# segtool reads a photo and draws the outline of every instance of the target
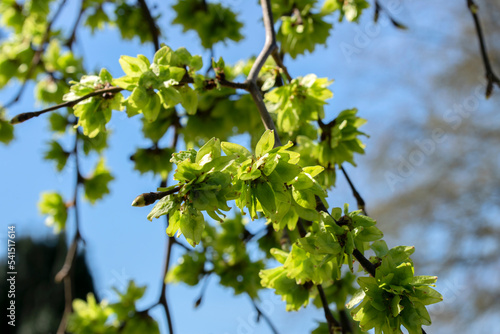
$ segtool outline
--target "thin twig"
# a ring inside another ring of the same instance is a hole
[[[280,68],[289,82],[291,82],[293,78],[292,77],[289,73],[287,67],[285,66],[281,57],[279,54],[277,47],[273,52],[272,55],[273,58],[276,63]]]
[[[66,255],[65,261],[60,271],[55,275],[55,281],[58,282],[64,281],[65,299],[65,309],[58,329],[57,334],[64,334],[65,332],[69,315],[72,311],[72,301],[73,297],[72,290],[72,275],[79,241],[83,240],[81,236],[80,229],[78,202],[78,190],[82,180],[79,167],[78,151],[79,137],[79,131],[77,128],[75,135],[75,142],[72,154],[74,155],[75,161],[75,166],[76,178],[74,192],[73,204],[75,219],[75,235]]]
[[[100,89],[79,98],[75,100],[65,102],[42,110],[34,112],[21,113],[13,117],[10,122],[12,124],[18,124],[35,117],[37,117],[45,113],[56,110],[66,107],[72,107],[78,103],[83,101],[87,99],[98,95],[111,94],[117,93],[125,89],[124,88],[118,87],[110,87],[108,88]]]
[[[329,304],[327,300],[326,296],[322,287],[322,285],[317,285],[317,289],[321,300],[325,315],[325,317],[328,323],[328,329],[330,334],[335,334],[336,330],[336,329],[340,329],[340,324],[334,317],[329,307]]]
[[[379,12],[384,11],[387,15],[388,17],[391,22],[396,28],[406,30],[407,28],[406,26],[395,19],[394,19],[389,10],[388,10],[383,6],[381,5],[379,0],[375,0],[374,22],[377,23],[379,16]]]
[[[343,167],[344,166],[340,166],[340,168],[344,175],[348,183],[357,202],[358,209],[359,209],[363,211],[364,215],[368,215],[367,214],[365,207],[365,202],[362,197],[357,190],[351,180],[347,173]]]
[[[85,4],[84,6],[85,0],[82,0],[81,3],[79,12],[77,17],[74,23],[71,34],[66,43],[66,46],[71,50],[76,39],[76,34],[79,24],[84,13],[86,9]]]
[[[67,0],[62,0],[53,17],[48,23],[41,43],[39,49],[36,50],[34,54],[30,65],[26,72],[26,76],[24,78],[20,88],[15,96],[7,103],[2,107],[7,108],[18,102],[22,95],[25,89],[28,82],[31,78],[35,71],[36,67],[41,63],[42,55],[45,49],[45,45],[49,40],[52,26],[55,21],[60,14]]]
[[[202,277],[204,278],[204,279],[202,287],[198,298],[196,299],[194,307],[197,308],[201,305],[204,295],[208,286],[209,281],[211,274],[211,272]]]
[[[496,84],[500,89],[500,78],[494,73],[487,51],[483,33],[478,14],[478,7],[476,3],[472,0],[466,0],[468,8],[473,18],[479,42],[480,50],[483,62],[485,69],[485,74],[487,81],[486,94],[486,98],[490,97],[492,93],[494,84]]]
[[[160,49],[159,36],[160,33],[157,25],[151,13],[145,0],[138,0],[138,2],[143,12],[145,18],[148,24],[152,39],[154,46],[155,52],[159,50]]]
[[[166,287],[167,285],[165,280],[169,269],[171,259],[172,247],[175,242],[173,241],[174,237],[168,237],[167,244],[167,248],[165,265],[163,275],[162,287],[161,292],[158,303],[162,305],[165,311],[168,326],[170,334],[174,334],[173,327],[172,318],[170,312],[166,295]],[[167,221],[168,226],[168,214],[166,217]]]
[[[257,311],[257,315],[258,319],[261,317],[264,319],[274,334],[278,334],[279,333],[269,317],[264,313],[262,311],[257,305],[254,300],[250,297],[251,302],[256,311]]]

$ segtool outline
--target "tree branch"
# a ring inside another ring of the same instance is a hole
[[[277,47],[275,33],[273,24],[274,24],[271,7],[270,0],[260,0],[261,4],[263,13],[263,18],[266,36],[265,40],[265,44],[262,50],[253,65],[250,71],[246,81],[249,82],[256,82],[260,71],[267,59]]]
[[[487,81],[486,93],[485,94],[486,98],[489,98],[491,96],[495,83],[500,89],[500,81],[499,77],[495,74],[491,65],[489,57],[487,51],[483,33],[478,14],[478,7],[476,3],[472,0],[466,0],[468,8],[473,18],[479,42],[480,51],[485,69],[485,74]]]
[[[86,0],[83,0],[81,1],[80,10],[76,19],[73,26],[72,31],[68,40],[66,43],[66,45],[71,51],[74,41],[75,43],[76,37],[76,33],[80,22],[84,12],[85,12],[86,9],[84,5],[85,1]]]
[[[282,145],[277,131],[276,130],[274,123],[265,105],[263,98],[262,93],[257,85],[257,80],[259,72],[267,59],[277,47],[272,15],[270,0],[261,0],[261,4],[263,13],[263,18],[265,29],[266,38],[264,47],[255,61],[245,82],[248,86],[248,89],[259,111],[261,118],[266,130],[273,130],[275,138],[275,147]]]
[[[365,216],[367,213],[365,209],[365,202],[359,193],[356,189],[347,173],[343,167],[344,166],[340,166],[340,168],[344,175],[348,183],[357,202],[358,209],[362,210]]]
[[[166,287],[167,285],[165,280],[169,269],[171,258],[172,247],[175,242],[175,237],[168,237],[167,244],[167,248],[165,265],[163,275],[162,287],[158,303],[162,305],[165,311],[168,326],[170,334],[174,334],[172,320],[168,304],[166,297]],[[168,224],[168,214],[166,218],[167,220],[167,226]]]
[[[321,300],[325,315],[325,317],[328,323],[328,329],[330,334],[335,334],[336,330],[341,328],[340,323],[334,318],[329,306],[326,296],[322,287],[322,285],[316,285]]]
[[[148,24],[152,39],[154,46],[155,52],[159,50],[160,49],[159,36],[160,33],[155,21],[155,19],[153,18],[151,13],[145,0],[138,0],[139,5],[141,8],[143,12],[145,18]]]
[[[79,241],[83,240],[80,233],[80,228],[78,203],[78,190],[82,180],[79,167],[78,151],[79,135],[79,131],[77,128],[75,135],[75,141],[72,154],[74,155],[75,161],[75,165],[76,179],[75,183],[73,205],[75,217],[75,235],[67,253],[63,266],[54,278],[57,283],[64,281],[65,301],[65,309],[58,329],[57,334],[64,334],[66,329],[68,317],[72,311],[72,278],[73,266],[75,261]]]
[[[42,110],[34,112],[21,113],[13,117],[10,122],[12,124],[18,124],[35,117],[37,117],[45,113],[66,107],[72,107],[77,104],[91,97],[107,94],[115,94],[125,89],[118,87],[110,87],[108,88],[100,89],[79,98],[75,100],[65,102]]]
[[[407,28],[406,26],[398,21],[392,17],[391,13],[384,7],[381,5],[379,0],[375,0],[375,4],[374,21],[376,23],[378,22],[379,14],[382,10],[386,13],[388,17],[391,22],[396,28],[406,30]]]
[[[273,51],[272,56],[274,60],[278,66],[282,71],[289,82],[291,82],[293,78],[291,76],[288,71],[287,67],[285,66],[281,57],[279,54],[278,50],[277,48]]]
[[[274,334],[278,334],[278,332],[276,328],[269,317],[264,313],[260,309],[252,298],[250,297],[251,302],[257,313],[257,318],[259,321],[261,316],[266,322]]]

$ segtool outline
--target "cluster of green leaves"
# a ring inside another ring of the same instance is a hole
[[[201,40],[201,44],[204,48],[209,49],[217,42],[223,42],[227,40],[240,41],[243,37],[239,31],[244,25],[238,21],[235,13],[228,8],[219,3],[214,3],[203,0],[181,0],[172,7],[175,11],[177,15],[172,23],[182,25],[184,31],[192,30],[196,31]]]
[[[112,110],[123,110],[122,101],[123,97],[121,93],[113,94],[107,94],[103,94],[97,95],[80,102],[73,107],[74,111],[74,115],[78,118],[78,126],[83,127],[83,134],[91,138],[102,132],[106,130],[106,124],[111,120]],[[98,76],[94,75],[90,75],[82,76],[79,82],[73,81],[69,93],[64,95],[63,99],[66,101],[73,101],[79,98],[103,89],[112,87],[112,77],[106,69],[102,69]]]
[[[96,333],[110,334],[119,332],[128,334],[145,333],[160,333],[157,322],[144,311],[138,311],[136,305],[137,302],[144,294],[146,287],[137,287],[131,280],[124,294],[115,289],[118,296],[118,302],[110,304],[105,300],[98,303],[92,293],[88,293],[87,300],[75,299],[73,302],[73,312],[69,318],[67,330],[70,333],[91,334]]]
[[[85,25],[89,27],[93,34],[96,30],[101,30],[108,26],[113,27],[117,27],[123,39],[130,40],[138,36],[141,43],[152,41],[152,36],[148,24],[145,24],[144,11],[142,7],[136,2],[132,2],[125,0],[116,0],[112,1],[106,0],[88,0],[83,3],[84,19]],[[158,14],[152,17],[156,21],[162,17]],[[157,34],[161,35],[160,29]]]
[[[214,227],[207,224],[203,232],[201,241],[202,249],[194,249],[184,254],[179,260],[178,264],[167,274],[167,282],[183,282],[192,286],[197,285],[201,279],[207,275],[214,274],[219,277],[221,285],[232,288],[235,294],[247,293],[251,298],[258,298],[258,291],[262,289],[260,283],[259,272],[264,268],[264,264],[263,260],[252,261],[247,251],[246,242],[251,234],[245,227],[245,223],[241,215],[236,214],[234,218],[228,219],[219,227]]]
[[[393,334],[399,333],[402,324],[410,334],[416,334],[421,333],[421,325],[431,325],[431,319],[425,306],[439,302],[443,299],[439,293],[431,288],[438,278],[434,276],[414,276],[414,270],[413,263],[409,256],[414,252],[414,247],[399,246],[389,250],[384,241],[379,241],[372,244],[372,248],[376,254],[374,261],[381,264],[377,267],[375,277],[360,277],[357,281],[361,288],[353,297],[347,306],[352,308],[359,303],[352,311],[353,318],[359,322],[361,329],[366,330],[374,328],[376,333]]]
[[[54,0],[28,0],[23,2],[19,2],[15,0],[5,0],[0,3],[0,14],[1,22],[3,26],[12,30],[17,37],[23,36],[27,38],[27,43],[31,42],[38,46],[42,42],[44,33],[48,24],[47,19],[50,12],[50,3]]]
[[[286,0],[272,1],[272,8],[274,19],[282,21],[277,34],[277,39],[280,43],[282,52],[287,53],[293,58],[305,53],[306,51],[313,52],[317,45],[325,45],[331,29],[334,26],[326,19],[334,13],[339,12],[339,21],[343,21],[344,16],[347,20],[357,22],[363,10],[370,6],[366,0],[325,0],[321,8],[318,8],[318,0],[302,0],[296,1]]]
[[[271,222],[276,230],[281,230],[285,225],[294,230],[298,217],[310,220],[316,219],[320,216],[316,210],[316,198],[325,202],[326,193],[313,177],[321,172],[323,168],[314,166],[302,168],[296,164],[300,158],[298,153],[287,150],[292,146],[291,142],[284,146],[274,148],[274,131],[267,130],[257,144],[254,155],[242,146],[227,142],[221,144],[220,140],[213,138],[197,151],[193,149],[173,154],[172,162],[178,165],[173,178],[180,183],[163,190],[179,189],[178,193],[165,196],[159,201],[148,216],[148,220],[170,213],[170,222],[167,232],[172,237],[176,232],[184,234],[190,244],[195,245],[200,242],[205,222],[201,211],[204,211],[215,220],[222,221],[219,215],[225,216],[220,210],[229,211],[227,201],[236,199],[236,205],[243,211],[246,207],[252,220],[258,218],[260,213]],[[227,156],[221,155],[222,150]]]
[[[186,74],[192,76],[204,65],[200,56],[193,56],[183,47],[175,51],[165,46],[156,52],[152,63],[144,56],[139,54],[137,58],[126,56],[120,57],[120,63],[126,75],[113,81],[116,85],[132,92],[130,96],[124,101],[129,117],[142,112],[147,121],[152,122],[158,118],[161,108],[172,108],[180,103],[188,114],[195,114],[197,106],[197,96],[194,90],[186,83],[180,83]]]
[[[308,122],[318,120],[324,118],[324,107],[326,100],[333,97],[333,93],[327,88],[332,82],[325,78],[318,78],[313,73],[309,75],[292,80],[289,84],[276,88],[265,94],[265,98],[269,111],[276,114],[277,118],[277,126],[279,131],[290,134],[304,127],[310,127],[309,132],[315,133],[314,127]]]
[[[262,279],[261,283],[264,287],[273,288],[287,303],[287,310],[297,310],[301,307],[307,305],[310,297],[310,287],[324,283],[331,284],[336,280],[341,279],[341,268],[343,264],[347,264],[353,273],[353,250],[358,249],[362,254],[369,242],[380,239],[383,235],[375,225],[375,221],[369,217],[361,215],[361,211],[348,212],[347,204],[344,209],[345,216],[341,216],[341,208],[334,208],[331,214],[322,211],[320,220],[311,222],[308,233],[304,236],[296,239],[289,252],[278,249],[272,249],[271,252],[275,258],[282,266],[261,271],[260,275]]]
[[[300,165],[307,165],[316,164],[325,168],[325,171],[316,178],[319,183],[326,188],[334,187],[336,178],[335,167],[340,166],[345,162],[348,162],[355,166],[354,153],[364,154],[365,144],[361,141],[360,136],[368,136],[359,130],[359,127],[366,123],[366,120],[357,116],[357,109],[349,109],[341,112],[334,120],[327,124],[322,124],[319,129],[319,141],[305,135],[299,135],[296,137],[297,145],[295,150],[301,154],[301,158]]]
[[[281,25],[277,33],[277,40],[281,43],[282,51],[288,53],[293,59],[306,51],[313,52],[316,46],[325,44],[329,34],[329,32],[333,25],[325,20],[326,16],[331,13],[322,10],[318,12],[314,7],[317,2],[312,0],[294,1],[282,0],[283,5],[280,9],[276,11],[281,20]],[[272,7],[275,8],[279,5],[279,2]]]
[[[331,13],[339,11],[340,15],[339,17],[339,21],[342,21],[344,17],[349,21],[358,22],[359,19],[364,9],[368,8],[371,5],[365,0],[326,0],[323,6],[322,11],[324,13]]]

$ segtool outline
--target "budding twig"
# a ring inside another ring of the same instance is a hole
[[[167,191],[159,192],[154,192],[144,193],[136,197],[132,203],[132,206],[140,207],[147,206],[152,204],[156,201],[164,197],[177,192],[182,188],[179,186],[174,188]]]

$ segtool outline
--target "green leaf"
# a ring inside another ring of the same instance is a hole
[[[222,142],[221,145],[222,151],[228,156],[235,154],[239,157],[245,158],[249,159],[252,155],[250,151],[249,151],[244,147],[240,145],[228,142]]]
[[[163,215],[172,214],[179,209],[181,201],[178,196],[172,195],[167,195],[158,201],[150,212],[147,217],[148,220],[152,221],[153,218],[158,218]]]
[[[276,211],[276,203],[275,194],[271,186],[268,182],[258,182],[255,187],[254,193],[262,207],[267,214],[274,215]]]
[[[190,245],[194,247],[201,241],[201,236],[205,225],[205,221],[202,214],[197,210],[193,208],[189,207],[188,208],[180,211],[180,228],[182,233],[186,238]]]
[[[204,164],[213,160],[220,157],[221,155],[221,144],[220,140],[216,138],[212,138],[201,147],[196,155],[196,159],[195,162],[201,164],[202,158],[204,163]]]
[[[187,115],[195,115],[197,111],[198,103],[198,97],[196,92],[190,87],[186,85],[184,85],[178,90],[181,94],[182,98],[181,104],[186,111]]]
[[[274,131],[270,130],[266,130],[258,142],[256,147],[255,150],[255,156],[260,157],[274,148],[275,139],[274,138]]]
[[[147,71],[149,66],[148,65],[143,59],[136,58],[128,56],[121,56],[119,60],[119,62],[122,68],[126,75],[133,77],[137,77],[141,75],[142,73]]]
[[[98,200],[103,198],[107,194],[109,193],[109,182],[113,180],[114,178],[106,167],[105,162],[103,158],[101,158],[98,163],[93,173],[90,177],[84,179],[83,183],[85,192],[85,197],[93,204]]]
[[[67,208],[62,197],[59,193],[53,192],[45,192],[41,194],[41,198],[38,204],[39,212],[44,215],[48,215],[46,221],[46,225],[54,227],[54,232],[58,233],[64,230],[67,219]]]
[[[69,157],[69,153],[64,150],[60,144],[56,141],[52,141],[49,143],[50,147],[44,154],[44,159],[51,160],[52,160],[56,163],[56,167],[58,171],[62,171],[66,164],[67,158]]]

